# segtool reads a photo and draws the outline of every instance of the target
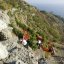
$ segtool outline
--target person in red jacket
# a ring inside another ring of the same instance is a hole
[[[48,47],[43,47],[45,46],[41,45],[42,50],[48,52],[52,55],[54,55],[54,53],[53,44],[50,42],[48,42]]]
[[[26,31],[24,31],[23,39],[20,40],[20,41],[24,46],[24,47],[28,48],[28,43],[27,42],[30,38],[30,36],[28,32]]]
[[[26,42],[29,38],[30,40],[30,36],[28,32],[26,31],[25,31],[23,37],[24,40],[25,38]]]
[[[55,55],[54,54],[53,44],[50,42],[48,42],[48,52],[52,53],[51,54],[51,55]]]

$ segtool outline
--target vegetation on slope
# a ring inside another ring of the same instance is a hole
[[[36,39],[36,34],[40,34],[44,39],[44,42],[46,42],[50,40],[53,41],[57,41],[55,42],[60,41],[61,37],[61,35],[62,35],[60,31],[61,31],[61,28],[59,24],[60,24],[58,20],[60,20],[53,15],[45,12],[41,12],[36,9],[35,7],[31,6],[25,2],[21,0],[1,0],[0,3],[0,8],[3,10],[8,10],[8,16],[9,14],[11,24],[10,24],[13,28],[13,32],[20,38],[22,38],[23,34],[23,30],[27,30],[30,34],[30,36],[31,36],[29,41],[28,41],[30,46],[33,48],[37,48],[36,43],[37,42]]]

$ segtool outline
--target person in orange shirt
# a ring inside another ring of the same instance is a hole
[[[30,36],[28,32],[26,31],[25,31],[23,37],[24,40],[25,38],[26,42],[29,38],[30,40]]]
[[[48,52],[52,53],[51,54],[51,55],[55,55],[54,54],[53,44],[50,42],[48,42]]]
[[[45,46],[41,45],[42,50],[45,51],[45,57],[47,57],[47,58],[52,55],[54,55],[54,53],[53,44],[50,42],[48,42],[48,47],[43,47]]]
[[[27,42],[30,38],[30,36],[28,32],[26,31],[24,31],[23,39],[21,41],[24,46],[24,47],[28,48],[28,43]]]

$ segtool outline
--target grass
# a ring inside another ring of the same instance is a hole
[[[36,50],[38,46],[37,45],[36,39],[36,35],[32,34],[34,35],[31,35],[30,39],[28,41],[29,46],[34,50]]]
[[[22,21],[20,21],[15,17],[16,24],[21,28],[24,30],[28,29],[26,28],[28,27],[24,24],[20,22]]]
[[[48,15],[47,12],[43,11],[40,12],[33,7],[24,2],[20,2],[20,0],[3,0],[3,4],[1,1],[0,4],[0,8],[5,10],[6,8],[7,10],[10,9],[10,11],[8,11],[8,14],[10,18],[11,22],[10,26],[13,27],[13,31],[16,35],[17,36],[20,38],[22,38],[23,34],[19,29],[26,30],[29,32],[30,36],[31,36],[29,41],[27,42],[29,42],[29,46],[33,49],[36,49],[37,47],[36,42],[34,41],[38,41],[36,39],[36,35],[38,34],[42,36],[44,38],[44,42],[48,42],[49,40],[50,39],[54,41],[59,41],[61,37],[59,36],[62,34],[59,34],[59,30],[55,28],[57,27],[55,26],[54,28],[53,25],[54,22],[57,23],[53,16]],[[18,10],[14,12],[12,16],[11,11],[12,8],[16,8]],[[25,23],[25,17],[27,17],[27,21]],[[35,14],[33,17],[32,14]],[[53,38],[51,38],[52,35]],[[22,13],[21,11],[22,9]]]
[[[13,30],[13,31],[16,35],[17,36],[19,37],[17,38],[23,38],[23,36],[22,32],[18,29],[14,27]]]

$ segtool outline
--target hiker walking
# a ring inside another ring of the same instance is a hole
[[[54,54],[53,44],[50,42],[48,42],[48,46],[46,47],[42,45],[41,46],[42,50],[45,51],[45,58],[47,58],[51,56],[51,55],[55,55]]]
[[[42,44],[43,39],[42,36],[38,35],[36,36],[37,38],[37,42],[38,40],[37,44],[39,49],[40,49],[40,47]]]
[[[48,42],[48,52],[52,53],[51,54],[51,55],[55,55],[54,54],[53,44],[50,42]]]
[[[20,41],[24,46],[24,47],[28,48],[28,45],[27,40],[31,39],[30,38],[29,33],[26,31],[24,31],[23,39],[20,40]]]

